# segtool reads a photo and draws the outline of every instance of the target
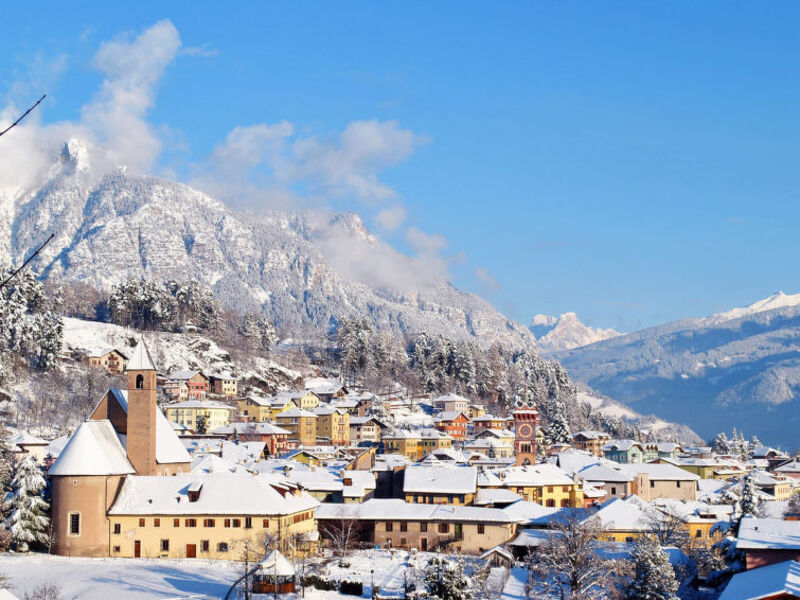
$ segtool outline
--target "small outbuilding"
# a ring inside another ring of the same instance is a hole
[[[281,552],[277,550],[271,550],[261,562],[252,580],[252,592],[262,594],[287,594],[295,592],[296,584],[296,574],[294,568]]]

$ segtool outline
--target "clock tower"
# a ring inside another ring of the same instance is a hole
[[[535,404],[532,400],[525,402],[518,400],[515,403],[515,410],[513,411],[515,440],[514,447],[516,460],[515,465],[535,464],[536,460],[536,432],[539,426],[538,415]]]

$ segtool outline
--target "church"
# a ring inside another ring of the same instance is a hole
[[[238,559],[241,545],[247,540],[257,544],[266,536],[277,539],[281,550],[310,551],[316,535],[315,509],[318,502],[298,486],[267,476],[220,474],[191,475],[191,458],[157,404],[157,370],[144,343],[140,341],[127,365],[127,390],[112,388],[104,396],[87,421],[79,426],[49,471],[52,489],[52,518],[55,535],[54,552],[59,555],[93,557],[141,557]]]

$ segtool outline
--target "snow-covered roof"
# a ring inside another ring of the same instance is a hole
[[[463,494],[476,493],[477,469],[474,467],[448,466],[414,466],[406,468],[404,475],[404,482],[403,489],[404,493],[430,493]]]
[[[382,521],[389,520],[470,522],[501,523],[512,523],[516,521],[501,509],[466,506],[422,504],[408,503],[399,499],[378,499],[374,498],[360,504],[321,503],[317,511],[317,519],[334,519],[375,520]]]
[[[205,377],[201,370],[177,370],[172,372],[167,375],[167,379],[174,381],[185,381],[190,379],[199,373]]]
[[[208,400],[193,400],[195,399],[180,402],[168,404],[163,407],[166,409],[221,409],[232,411],[237,409],[235,408],[219,402]]]
[[[605,432],[601,431],[589,430],[584,430],[573,434],[573,440],[579,436],[589,440],[601,439],[606,438],[606,439],[610,436]]]
[[[636,496],[632,495],[625,499],[613,498],[602,504],[594,515],[588,518],[598,518],[602,524],[610,530],[623,531],[646,531],[652,528],[645,510],[646,504]]]
[[[800,562],[790,560],[735,574],[717,600],[734,600],[767,598],[788,596],[800,598]]]
[[[211,433],[217,435],[231,435],[235,433],[241,434],[258,435],[290,435],[289,431],[271,423],[265,422],[237,422],[213,429]]]
[[[447,402],[465,402],[468,406],[469,401],[464,397],[454,393],[450,393],[435,398],[431,401],[433,406]]]
[[[295,570],[289,561],[277,550],[271,550],[259,564],[261,572],[264,576],[285,577],[291,577],[295,575]]]
[[[493,554],[497,554],[507,559],[508,560],[513,561],[513,555],[508,550],[503,547],[498,545],[486,551],[480,555],[480,559],[486,559],[493,555]]]
[[[49,470],[49,475],[53,476],[106,475],[120,475],[131,474],[135,472],[127,457],[126,453],[115,430],[109,420],[97,420],[87,421],[80,425]]]
[[[774,472],[783,473],[800,473],[800,461],[794,460],[781,466],[776,468]]]
[[[287,418],[297,418],[301,417],[308,418],[317,418],[317,415],[309,411],[303,409],[297,408],[293,408],[279,413],[275,416],[276,419]]]
[[[698,481],[700,477],[685,470],[670,464],[648,463],[634,464],[618,464],[615,468],[624,473],[633,477],[641,473],[645,473],[649,476],[650,480],[660,480],[683,481],[689,480],[694,481]]]
[[[644,450],[643,445],[640,443],[633,440],[627,439],[622,440],[612,440],[606,443],[603,448],[604,451],[628,451],[634,446],[638,446],[640,450]]]
[[[466,420],[466,415],[460,411],[445,411],[438,414],[434,419],[435,422],[445,422],[452,421],[462,415]]]
[[[8,441],[13,444],[22,446],[27,445],[42,445],[46,446],[50,442],[31,434],[26,431],[20,431],[10,437]]]
[[[800,521],[790,521],[774,518],[763,518],[743,517],[741,521],[736,547],[741,550],[754,549],[800,549]]]
[[[193,473],[169,477],[155,476],[132,476],[126,478],[118,497],[109,511],[110,515],[169,515],[173,514],[188,515],[280,515],[291,514],[316,507],[318,503],[313,497],[304,492],[283,495],[271,485],[270,476],[245,474],[217,474],[209,475]],[[188,493],[189,486],[196,482],[202,483],[202,489],[197,500],[190,503]]]
[[[155,372],[156,368],[150,355],[149,351],[144,343],[144,341],[140,339],[135,348],[130,359],[127,364],[126,369],[130,371],[151,370]]]
[[[535,465],[515,466],[500,470],[486,471],[478,474],[478,487],[516,487],[554,485],[569,485],[575,482],[562,470],[554,465],[546,463],[540,463]]]
[[[594,464],[581,469],[577,474],[579,478],[589,482],[597,482],[626,483],[632,481],[632,476],[617,469],[601,464]]]
[[[520,500],[522,500],[522,496],[511,490],[503,488],[496,489],[479,489],[473,503],[474,505],[479,506],[501,503],[502,504],[511,504]]]

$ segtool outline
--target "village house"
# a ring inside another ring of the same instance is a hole
[[[744,553],[748,570],[755,569],[790,560],[800,560],[800,521],[790,521],[773,518],[756,518],[748,516],[742,518],[736,544],[736,549]]]
[[[514,449],[512,445],[495,438],[479,438],[466,443],[464,449],[470,452],[477,452],[482,454],[489,458],[513,458],[514,454]]]
[[[595,456],[601,457],[604,456],[604,447],[610,438],[606,433],[599,431],[594,431],[587,430],[578,432],[573,435],[573,447],[583,450]]]
[[[414,462],[425,457],[428,453],[439,449],[452,447],[452,438],[445,434],[434,429],[423,429],[414,431],[400,430],[382,434],[382,439],[386,454],[401,454]]]
[[[487,429],[496,430],[500,431],[506,429],[507,422],[504,417],[497,417],[489,414],[485,414],[480,416],[471,417],[471,420],[473,428],[473,435],[477,436]],[[513,432],[511,437],[513,440]]]
[[[699,458],[679,457],[677,458],[660,458],[658,462],[674,465],[690,473],[697,475],[702,479],[711,479],[728,480],[740,477],[745,473],[743,464],[733,459],[713,458]]]
[[[228,439],[238,439],[246,442],[251,441],[264,442],[265,446],[265,454],[269,456],[278,456],[286,452],[288,447],[288,443],[289,431],[271,423],[247,422],[243,423],[231,423],[225,426],[210,430],[213,435],[223,435]]]
[[[255,546],[262,544],[266,536],[276,539],[278,548],[284,552],[309,552],[312,548],[316,522],[314,514],[318,502],[302,489],[282,484],[277,478],[262,475],[254,476],[246,474],[182,474],[175,477],[128,477],[123,484],[118,497],[108,512],[110,556],[134,558],[193,558],[241,560],[243,543],[247,540]]]
[[[227,375],[216,373],[209,375],[210,393],[219,396],[224,396],[230,398],[234,398],[238,396],[238,383],[236,378],[231,375]]]
[[[387,427],[374,417],[350,416],[350,439],[352,444],[369,443],[378,444],[381,440],[381,431]]]
[[[29,456],[33,456],[38,463],[43,464],[48,453],[48,448],[50,444],[48,441],[33,435],[25,431],[19,431],[11,435],[8,441],[17,459],[21,460]]]
[[[89,353],[86,357],[85,361],[88,366],[102,368],[112,374],[118,374],[124,371],[128,360],[127,356],[118,350],[113,348],[107,348],[97,352]]]
[[[405,469],[404,477],[403,492],[406,502],[413,503],[462,505],[472,504],[477,488],[477,469],[473,467],[459,466],[412,466]]]
[[[469,421],[464,413],[456,411],[446,411],[441,413],[434,418],[434,427],[438,430],[450,436],[455,440],[464,440],[467,436],[467,429]]]
[[[186,427],[198,433],[198,423],[202,416],[205,420],[205,430],[209,431],[227,425],[230,420],[230,416],[236,409],[225,404],[209,400],[187,400],[187,401],[170,404],[164,407],[168,420]]]
[[[603,464],[595,463],[576,472],[577,477],[584,483],[584,487],[589,486],[596,489],[600,489],[604,491],[604,500],[614,497],[621,498],[625,498],[633,493],[634,484],[632,476]]]
[[[480,554],[493,547],[505,543],[514,537],[516,530],[516,520],[500,509],[465,506],[447,506],[423,504],[412,504],[396,499],[373,499],[359,505],[321,504],[316,513],[322,537],[327,537],[330,531],[348,522],[358,523],[361,527],[359,538],[370,543],[388,548],[417,549],[424,551],[459,552],[467,554]]]
[[[456,394],[448,394],[432,399],[432,405],[434,410],[440,412],[459,412],[467,414],[470,402],[465,398]]]
[[[636,463],[640,463],[644,462],[645,449],[642,444],[633,440],[612,440],[603,446],[603,453],[605,458],[623,464]]]
[[[314,413],[317,417],[317,438],[328,439],[333,446],[350,445],[350,413],[343,409],[334,407],[329,405],[321,405],[314,409]]]
[[[165,392],[174,399],[174,389],[180,390],[177,398],[184,399],[204,399],[208,393],[209,387],[209,379],[202,371],[196,370],[179,370],[171,373],[166,376],[163,385]]]
[[[270,404],[270,419],[274,420],[277,415],[286,411],[299,408],[295,401],[288,397],[273,397],[268,399]]]
[[[795,480],[800,479],[800,460],[794,459],[779,466],[774,469],[774,473],[781,475],[795,479]]]
[[[317,417],[314,413],[298,408],[294,408],[278,413],[274,419],[276,424],[282,428],[290,432],[289,440],[295,440],[300,444],[304,446],[312,446],[316,445],[317,431]]]
[[[306,383],[306,390],[312,393],[317,397],[318,401],[329,403],[336,399],[345,399],[348,393],[348,389],[336,380],[328,379],[315,379]],[[308,407],[302,405],[302,408],[309,409]]]
[[[237,400],[238,413],[246,420],[244,421],[262,423],[270,421],[273,417],[272,406],[272,399],[255,396],[249,396]]]
[[[320,405],[320,397],[312,391],[304,390],[306,391],[294,391],[280,392],[276,395],[276,399],[290,401],[298,408],[307,411],[312,411]]]
[[[650,534],[656,524],[655,518],[656,512],[648,512],[648,505],[637,496],[633,495],[625,499],[612,498],[600,505],[594,513],[587,517],[587,519],[597,519],[604,528],[600,538],[605,541],[624,542],[633,542],[637,538],[643,535]]]
[[[470,404],[468,407],[466,416],[471,420],[486,415],[486,408],[481,404]]]
[[[800,589],[798,585],[800,578],[800,561],[789,560],[756,569],[742,572],[734,575],[717,600],[794,600],[800,597]]]
[[[583,507],[583,490],[579,480],[571,478],[555,465],[544,463],[516,466],[498,470],[486,471],[478,473],[477,485],[479,489],[497,489],[504,488],[514,491],[528,501],[537,503],[547,507]]]
[[[792,494],[794,480],[784,475],[776,473],[771,474],[764,471],[752,471],[749,476],[759,491],[769,496],[776,501],[785,501],[789,499]]]
[[[669,498],[677,500],[693,501],[697,499],[697,493],[699,477],[684,470],[669,464],[650,463],[640,464],[633,463],[631,464],[620,464],[616,466],[619,471],[633,478],[632,492],[644,501],[648,502],[656,498]]]

